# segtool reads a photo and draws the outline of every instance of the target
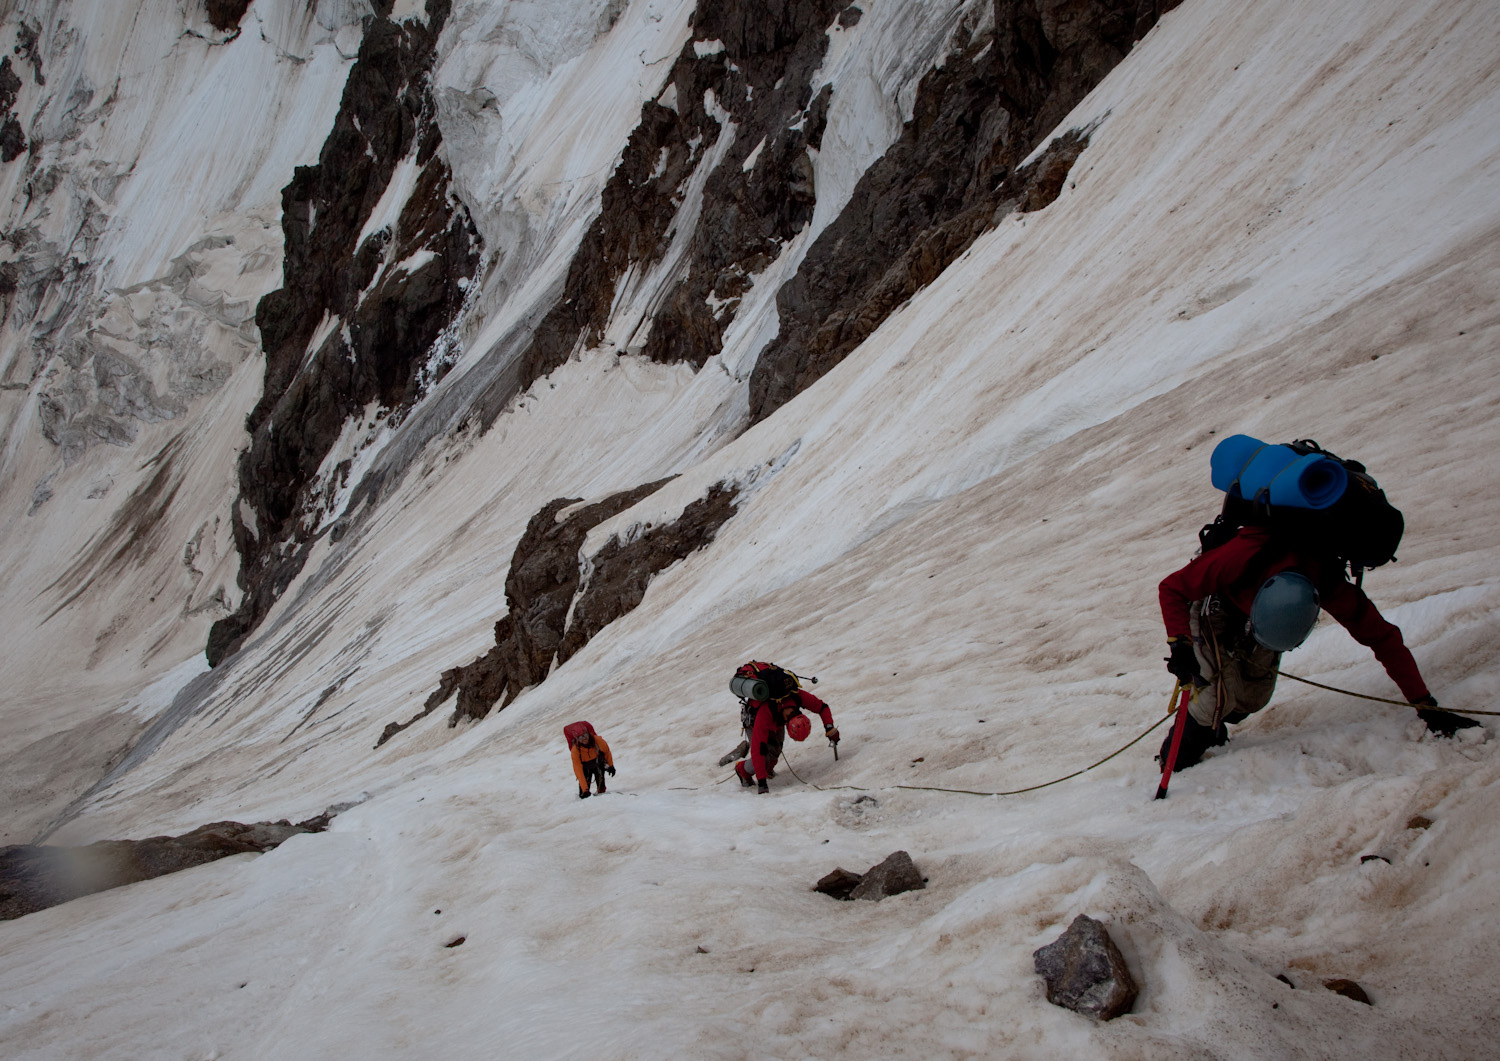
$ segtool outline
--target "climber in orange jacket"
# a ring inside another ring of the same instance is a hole
[[[579,799],[590,797],[590,780],[597,783],[597,792],[601,794],[606,791],[605,775],[614,776],[615,770],[610,749],[606,741],[595,732],[591,724],[587,722],[576,722],[565,727],[574,769],[579,785]]]

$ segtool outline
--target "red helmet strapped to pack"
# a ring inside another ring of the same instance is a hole
[[[811,724],[808,718],[799,711],[786,721],[786,732],[796,741],[805,741],[811,732]]]

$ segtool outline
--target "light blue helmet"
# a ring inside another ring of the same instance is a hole
[[[1284,571],[1273,576],[1262,585],[1255,598],[1250,617],[1252,635],[1262,645],[1276,652],[1290,651],[1301,645],[1313,628],[1318,618],[1320,607],[1318,592],[1309,579],[1296,571]]]

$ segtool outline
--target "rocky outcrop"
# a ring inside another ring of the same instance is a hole
[[[590,574],[574,600],[570,622],[557,648],[557,663],[561,666],[605,626],[634,609],[642,600],[652,577],[713,541],[720,527],[733,515],[739,491],[722,483],[714,485],[704,497],[689,504],[677,520],[661,525],[648,525],[627,541],[613,535],[589,561]]]
[[[334,127],[315,166],[299,168],[283,192],[284,285],[261,300],[255,315],[267,361],[262,398],[246,422],[253,438],[240,463],[241,500],[234,513],[244,599],[238,612],[214,625],[206,648],[210,663],[215,665],[239,646],[301,569],[328,499],[317,476],[346,423],[375,403],[396,423],[447,368],[439,338],[457,315],[479,260],[479,238],[464,207],[450,194],[451,172],[441,155],[429,84],[435,46],[449,9],[448,0],[429,0],[426,20],[392,21],[382,15],[368,20],[356,62],[350,71]],[[372,216],[399,166],[416,167],[410,195],[390,221]]]
[[[1139,991],[1121,954],[1101,922],[1080,913],[1065,932],[1054,942],[1033,952],[1035,971],[1045,979],[1048,1002],[1105,1022],[1129,1011]]]
[[[1011,209],[1038,209],[1054,199],[1087,137],[1079,132],[1067,147],[1023,173],[1018,166],[1176,0],[994,0],[994,28],[957,42],[954,52],[919,84],[913,115],[896,142],[864,173],[843,213],[815,240],[798,272],[777,294],[781,332],[761,355],[751,376],[750,407],[752,422],[763,420],[838,364],[896,308],[933,279]]]
[[[17,845],[0,848],[0,920],[12,919],[89,894],[153,878],[236,854],[269,852],[293,835],[324,831],[332,815],[327,813],[295,824],[287,820],[249,824],[230,821],[212,823],[176,837],[161,836],[140,840],[105,841],[81,847]]]
[[[229,32],[237,29],[250,5],[251,0],[206,0],[206,8],[209,21],[212,26],[221,32]]]
[[[10,56],[0,57],[0,111],[4,116],[0,123],[0,162],[11,163],[26,150],[27,143],[24,131],[13,109],[22,83],[12,67]]]
[[[212,629],[207,655],[215,663],[241,644],[303,566],[309,541],[347,469],[322,467],[330,446],[353,415],[375,401],[398,421],[447,363],[430,348],[457,310],[475,261],[477,235],[451,197],[423,78],[449,5],[434,0],[428,24],[372,19],[320,165],[300,170],[284,194],[285,282],[256,311],[267,359],[265,394],[249,420],[254,438],[242,461],[236,539],[243,557],[241,610]],[[716,353],[747,289],[811,218],[816,195],[810,152],[820,146],[831,96],[810,84],[827,47],[829,25],[858,22],[858,10],[836,0],[702,0],[662,93],[647,104],[602,195],[599,213],[573,257],[560,296],[538,324],[496,393],[486,392],[475,417],[485,428],[513,396],[609,334],[629,352],[699,366]],[[836,364],[914,292],[931,281],[1007,209],[1039,209],[1055,198],[1088,138],[1084,130],[1062,138],[1029,168],[1018,164],[1175,0],[995,0],[993,28],[971,31],[919,85],[914,114],[898,139],[863,177],[848,206],[813,245],[797,275],[777,293],[781,334],[761,356],[751,377],[750,416],[761,420]],[[401,221],[359,238],[395,166],[412,149],[425,168]],[[612,319],[622,306],[640,320]],[[395,264],[421,260],[408,274]]]
[[[457,703],[450,727],[463,718],[482,719],[498,704],[502,710],[525,689],[543,681],[554,666],[562,664],[608,624],[638,606],[653,576],[711,542],[734,511],[739,490],[727,484],[715,484],[705,497],[689,504],[675,521],[636,528],[627,537],[613,536],[586,562],[579,554],[587,535],[597,525],[643,500],[670,480],[662,479],[578,508],[579,499],[555,499],[532,517],[514,552],[505,585],[508,614],[495,624],[495,646],[473,662],[445,671],[419,714],[403,723],[388,723],[377,743],[376,748],[457,694]]]
[[[734,136],[703,185],[701,210],[685,251],[680,280],[671,286],[644,331],[649,334],[632,349],[658,361],[700,365],[720,350],[722,332],[754,277],[811,218],[814,192],[808,148],[818,146],[826,122],[827,92],[814,97],[809,82],[827,46],[826,30],[845,5],[837,0],[702,0],[693,16],[694,37],[677,58],[662,97],[647,103],[613,176],[604,189],[600,213],[572,261],[562,297],[539,326],[523,358],[518,391],[565,362],[576,350],[601,343],[619,285],[629,272],[640,274],[662,259],[697,170],[714,156],[723,136]]]

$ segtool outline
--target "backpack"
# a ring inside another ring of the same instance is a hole
[[[580,737],[586,733],[591,737],[595,737],[595,730],[588,721],[579,721],[564,726],[564,734],[571,749]]]
[[[1348,565],[1357,584],[1362,580],[1363,571],[1396,560],[1395,553],[1404,532],[1404,518],[1360,462],[1338,457],[1310,439],[1302,439],[1284,445],[1305,463],[1309,459],[1336,464],[1347,481],[1332,502],[1316,508],[1273,501],[1271,487],[1254,487],[1252,496],[1244,497],[1239,476],[1229,479],[1221,466],[1215,468],[1215,485],[1226,492],[1221,514],[1198,532],[1202,553],[1230,541],[1244,525],[1266,526],[1280,536],[1307,544],[1311,548],[1334,556]],[[1215,457],[1228,452],[1227,448],[1253,441],[1244,436],[1234,436],[1215,447]]]
[[[771,701],[778,700],[798,690],[801,686],[796,675],[772,663],[752,661],[737,668],[730,682],[730,691],[743,701]]]

